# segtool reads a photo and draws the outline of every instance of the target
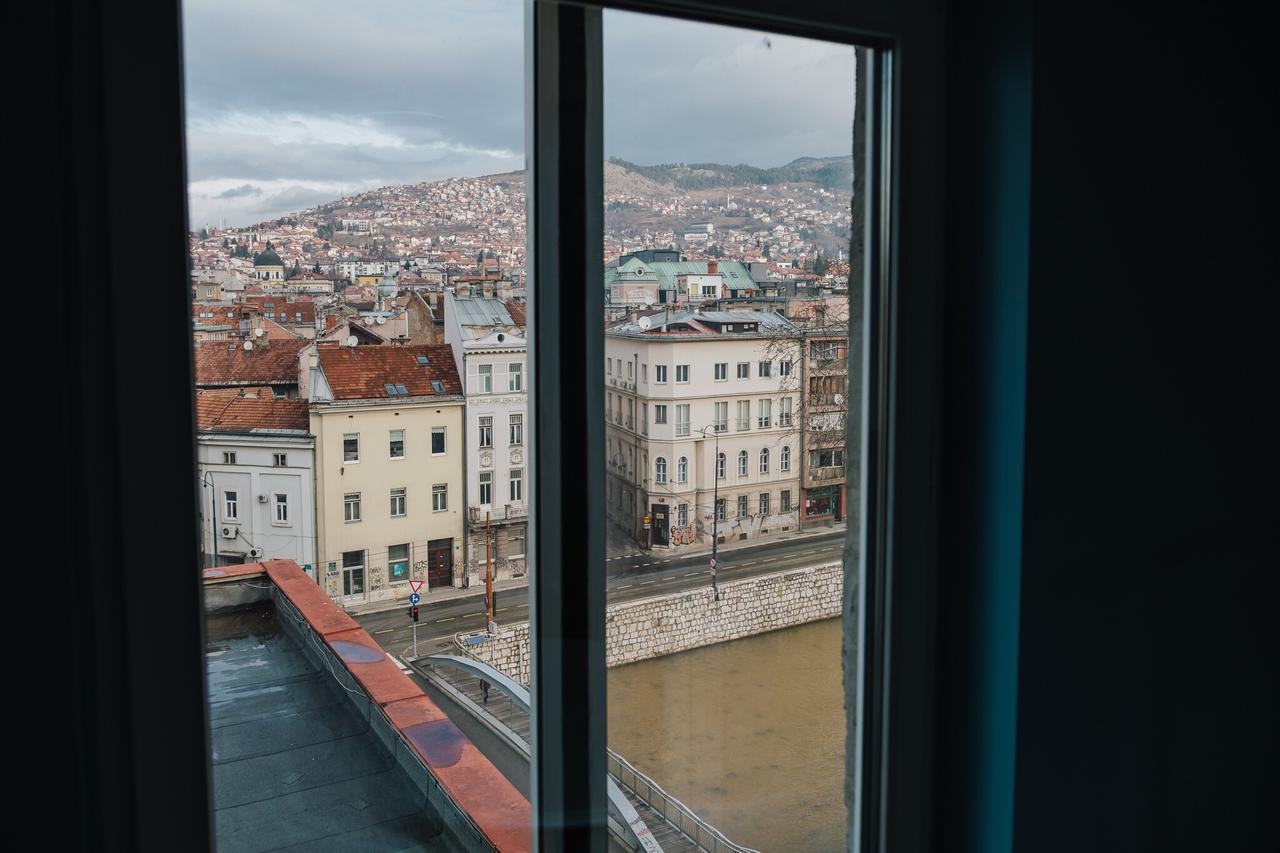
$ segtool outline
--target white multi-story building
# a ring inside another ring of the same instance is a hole
[[[270,387],[204,390],[197,392],[198,469],[201,485],[201,523],[205,565],[224,565],[287,558],[305,566],[315,566],[314,439],[310,433],[306,400],[275,398]]]
[[[519,577],[527,573],[526,551],[528,519],[528,406],[527,343],[523,304],[509,300],[444,292],[445,341],[451,349],[466,392],[466,431],[467,575],[470,582],[483,582],[490,558],[496,579]]]
[[[722,543],[797,530],[800,481],[798,389],[792,377],[799,368],[787,342],[790,322],[770,312],[679,310],[616,326],[606,332],[606,392],[608,496],[610,517],[651,548],[710,544],[713,525]]]

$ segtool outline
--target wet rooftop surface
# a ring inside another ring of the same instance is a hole
[[[445,848],[435,841],[440,824],[422,795],[371,730],[366,720],[328,672],[318,670],[290,638],[281,632],[271,607],[209,617],[206,662],[209,684],[216,841],[217,851],[314,850],[429,850]],[[432,733],[433,749],[448,752],[448,733]]]

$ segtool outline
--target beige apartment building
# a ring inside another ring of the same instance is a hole
[[[431,589],[461,584],[464,535],[463,391],[449,346],[352,346],[322,342],[307,358],[311,432],[315,436],[317,575],[329,595],[345,605],[408,597],[410,579],[425,580],[422,595],[429,602]]]
[[[792,324],[776,313],[749,311],[705,311],[680,309],[642,317],[607,330],[605,345],[607,501],[609,518],[644,546],[660,549],[710,545],[713,529],[724,543],[797,531],[800,488],[799,390],[792,378],[799,368]]]

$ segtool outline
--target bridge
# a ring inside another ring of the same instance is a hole
[[[609,803],[608,810],[611,849],[663,853],[759,853],[752,849],[736,844],[616,753],[609,749],[607,758]],[[407,661],[407,665],[526,757],[530,755],[529,736],[530,695],[526,688],[489,664],[467,657],[439,654]]]

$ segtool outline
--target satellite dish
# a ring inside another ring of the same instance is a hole
[[[844,403],[844,398],[842,394],[834,394],[834,400],[837,405]]]
[[[379,316],[376,321],[378,325],[384,324],[385,322],[385,317],[383,317]]]
[[[347,337],[346,344],[349,347],[356,347],[358,342],[356,337],[354,335]]]
[[[638,319],[638,324],[642,330],[647,330],[651,327],[652,323],[651,319],[647,316],[643,316]]]
[[[255,336],[261,338],[265,334],[265,330],[261,328],[255,329]]]
[[[247,351],[253,350],[253,342],[247,339],[244,343],[243,348]]]
[[[368,317],[364,317],[364,323],[367,327],[368,326],[372,325],[372,318]]]

